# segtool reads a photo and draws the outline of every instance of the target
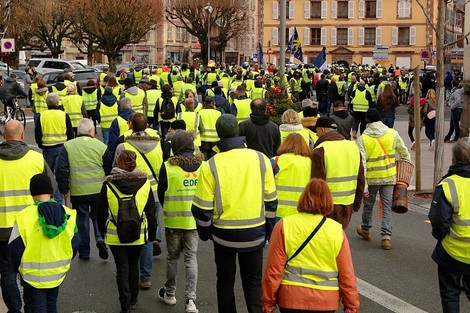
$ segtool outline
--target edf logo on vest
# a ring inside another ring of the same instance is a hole
[[[185,187],[189,187],[196,186],[198,181],[197,176],[197,174],[193,172],[186,172],[185,177],[187,178],[183,180],[183,186]],[[194,178],[189,178],[192,176]]]

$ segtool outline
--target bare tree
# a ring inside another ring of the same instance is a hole
[[[72,19],[76,26],[80,27],[87,35],[108,58],[111,71],[115,71],[117,62],[121,49],[129,44],[137,43],[158,23],[158,14],[161,10],[161,2],[157,0],[115,0],[111,1],[103,0],[96,0],[92,2],[85,0],[72,0],[70,1],[74,7],[72,15]]]
[[[207,0],[195,0],[191,1],[183,0],[170,0],[169,5],[165,8],[167,20],[172,24],[177,27],[185,28],[189,33],[197,38],[201,46],[201,54],[202,60],[206,63],[208,59],[208,35],[217,32],[217,36],[211,36],[210,46],[216,51],[224,51],[229,41],[242,35],[247,28],[248,22],[248,18],[251,14],[247,8],[247,1],[225,0],[213,0],[208,3]],[[212,9],[212,13],[208,8],[209,4]],[[213,32],[209,30],[214,28]]]

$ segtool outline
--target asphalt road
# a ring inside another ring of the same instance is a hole
[[[384,251],[380,249],[380,223],[377,210],[374,211],[374,217],[371,241],[365,241],[355,233],[355,228],[360,222],[361,212],[354,214],[349,228],[346,232],[348,236],[359,287],[361,306],[360,312],[398,312],[402,313],[441,312],[440,299],[438,288],[437,267],[430,257],[436,241],[432,238],[430,225],[427,221],[427,209],[411,205],[410,211],[403,215],[394,214],[394,233],[392,237],[392,250]],[[92,254],[89,262],[74,258],[69,274],[60,289],[59,298],[59,312],[68,313],[76,312],[116,313],[120,311],[115,276],[115,269],[112,256],[106,261],[99,260],[96,247],[92,247]],[[184,263],[180,262],[180,272],[176,297],[179,303],[171,307],[159,301],[156,294],[159,287],[163,285],[165,280],[165,263],[166,249],[163,243],[163,255],[154,258],[153,269],[152,286],[150,290],[140,292],[138,307],[134,312],[139,313],[162,312],[184,312]],[[213,249],[211,242],[200,242],[198,253],[199,272],[197,297],[198,312],[205,313],[217,312],[215,288],[216,282]],[[238,312],[246,313],[241,282],[237,279],[235,288],[236,292]],[[407,117],[402,110],[397,119],[396,127],[409,144],[406,133]],[[35,147],[32,120],[28,120],[26,131],[26,142]],[[461,312],[470,312],[470,303],[463,294],[461,300]],[[6,312],[6,308],[0,303],[0,312]]]

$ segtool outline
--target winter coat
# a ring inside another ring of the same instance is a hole
[[[2,100],[2,102],[11,102],[15,96],[26,97],[28,96],[18,82],[14,79],[10,77],[8,77],[4,82],[2,87],[0,89],[0,100]]]
[[[333,115],[330,116],[335,122],[337,126],[337,130],[345,139],[350,140],[351,138],[351,130],[354,118],[353,117],[347,110],[341,110],[339,111],[335,111],[334,110]]]
[[[451,93],[448,100],[448,105],[450,106],[451,110],[464,108],[463,107],[464,92],[463,89],[461,86],[454,88]]]
[[[247,147],[264,153],[269,159],[276,155],[281,142],[281,138],[278,126],[274,122],[270,121],[269,115],[262,113],[250,113],[250,119],[239,124],[239,135],[246,138]]]

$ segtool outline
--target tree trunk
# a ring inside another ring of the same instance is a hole
[[[444,136],[444,113],[445,99],[444,76],[444,59],[445,55],[444,46],[445,12],[446,6],[446,0],[439,0],[438,3],[437,31],[436,35],[437,47],[436,46],[437,54],[437,94],[436,117],[436,131],[435,133],[436,137],[434,157],[434,175],[433,186],[435,187],[443,176],[444,158],[444,146],[443,142]]]
[[[106,54],[108,59],[108,61],[110,72],[112,72],[116,73],[116,66],[118,57],[116,55],[112,54]]]

